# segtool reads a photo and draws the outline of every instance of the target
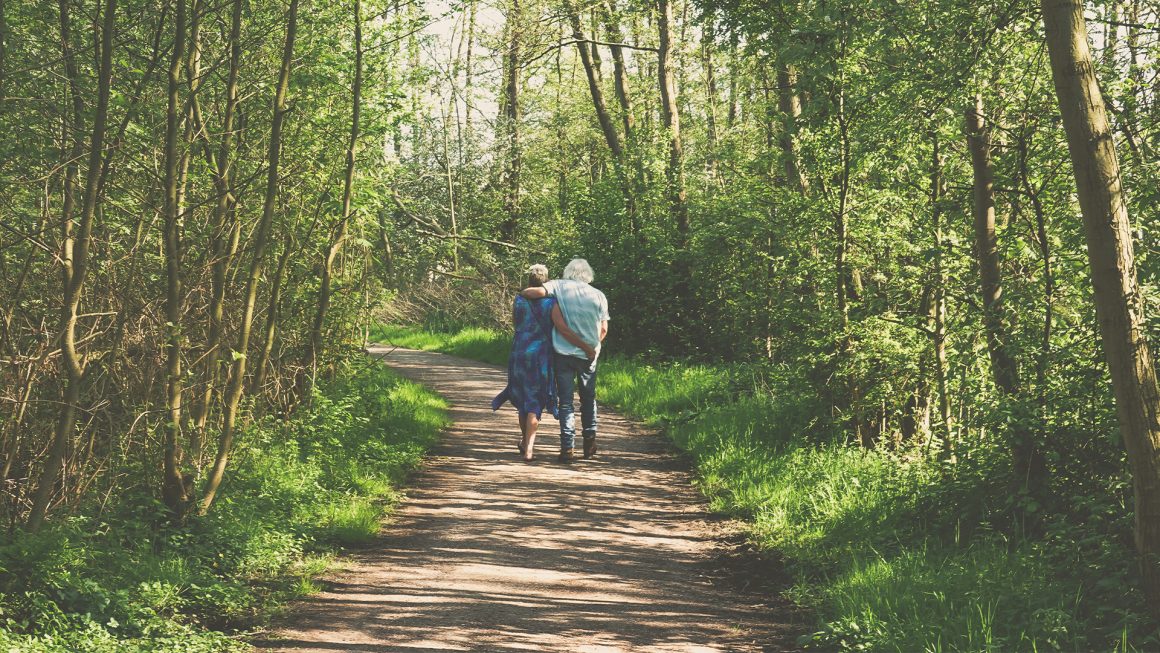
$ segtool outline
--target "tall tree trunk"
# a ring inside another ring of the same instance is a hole
[[[1039,418],[1039,442],[1045,446],[1048,441],[1049,417],[1049,398],[1047,378],[1052,358],[1052,341],[1055,301],[1055,280],[1051,246],[1047,231],[1047,220],[1046,211],[1040,198],[1040,190],[1031,183],[1028,166],[1028,148],[1029,130],[1025,128],[1021,133],[1017,144],[1018,160],[1018,172],[1022,189],[1031,202],[1035,217],[1036,239],[1043,262],[1043,279],[1044,319],[1036,370],[1037,397]]]
[[[265,383],[266,376],[271,365],[270,360],[277,335],[280,314],[281,294],[285,278],[285,273],[290,256],[300,249],[294,247],[291,242],[286,242],[277,263],[273,277],[270,281],[270,287],[267,305],[266,319],[262,342],[251,380],[249,392],[256,396],[260,394]]]
[[[852,294],[850,284],[854,277],[849,262],[849,240],[848,229],[852,168],[851,144],[845,102],[845,88],[840,80],[835,100],[839,132],[841,171],[839,176],[838,205],[835,217],[835,285],[841,340],[839,348],[840,357],[849,363],[853,358],[855,344],[849,321],[849,299]],[[869,431],[862,428],[860,405],[861,390],[856,371],[851,364],[848,386],[848,411],[852,436],[854,440],[867,447],[873,444],[869,439]]]
[[[467,162],[474,161],[474,144],[475,140],[471,115],[474,104],[474,97],[473,93],[474,85],[474,49],[476,49],[476,2],[469,0],[467,4],[467,40],[463,68],[463,142],[459,148],[459,167],[467,166]]]
[[[729,27],[730,57],[728,97],[728,104],[726,114],[726,129],[732,130],[737,120],[739,103],[738,82],[738,66],[739,38],[735,27]]]
[[[206,346],[206,358],[203,369],[204,387],[194,420],[195,429],[198,434],[193,455],[200,465],[201,451],[216,384],[223,369],[229,365],[228,358],[221,350],[221,344],[227,274],[237,252],[239,231],[236,227],[235,201],[231,184],[235,121],[240,96],[238,80],[241,55],[240,43],[243,0],[233,0],[228,44],[230,49],[221,137],[211,168],[216,196],[210,240],[211,294],[208,312],[208,328]],[[213,152],[207,141],[206,152]],[[204,123],[198,127],[205,134]],[[197,107],[196,95],[192,106]]]
[[[643,193],[644,175],[643,160],[636,148],[636,124],[631,97],[629,75],[625,59],[624,48],[619,45],[624,40],[617,13],[618,9],[614,0],[606,0],[601,16],[610,46],[614,72],[614,88],[620,112],[624,136],[622,162],[625,209],[630,221],[630,228],[639,241],[644,236],[640,231],[638,212],[638,202]]]
[[[521,0],[511,0],[507,19],[508,45],[505,67],[506,73],[504,96],[504,106],[506,134],[508,140],[505,179],[504,211],[506,218],[501,226],[501,240],[510,243],[515,243],[520,219],[520,178],[522,166],[522,157],[520,131],[520,98],[522,19]]]
[[[449,141],[450,123],[451,118],[450,113],[441,108],[443,125],[442,135],[444,174],[448,196],[448,202],[449,226],[451,235],[452,261],[453,270],[458,271],[460,267],[460,243],[458,237],[459,232],[456,208],[455,178]],[[462,153],[462,145],[459,149]]]
[[[903,407],[899,430],[894,443],[895,447],[920,437],[929,439],[931,416],[931,385],[928,370],[933,369],[933,348],[924,348],[919,358],[919,372],[913,391],[909,393]],[[931,282],[924,285],[918,314],[925,318],[924,332],[931,336],[934,332],[933,325],[934,317],[933,312],[935,287]]]
[[[312,324],[310,341],[305,365],[304,378],[313,379],[317,372],[318,359],[323,349],[323,333],[326,315],[330,304],[334,263],[344,243],[351,214],[353,183],[356,164],[356,148],[360,132],[361,95],[363,79],[363,57],[361,0],[354,0],[355,73],[353,82],[351,123],[345,159],[346,164],[342,200],[342,213],[338,222],[332,230],[329,243],[321,263],[321,279],[315,314]],[[446,153],[447,161],[450,169],[450,153]],[[308,391],[304,396],[309,397]]]
[[[678,249],[685,249],[688,245],[690,229],[684,173],[684,159],[681,136],[678,100],[673,57],[672,14],[671,0],[659,0],[658,30],[659,37],[658,69],[663,123],[669,139],[669,159],[666,171],[670,214],[677,229]]]
[[[7,58],[8,28],[6,0],[0,0],[0,100],[4,100],[7,96]]]
[[[297,26],[298,0],[290,0],[285,40],[278,83],[275,94],[267,160],[268,164],[266,189],[262,213],[254,236],[252,257],[247,278],[243,313],[223,410],[223,423],[219,439],[217,453],[200,506],[200,511],[205,514],[211,506],[222,481],[227,463],[232,450],[238,409],[244,390],[246,364],[257,296],[279,185],[279,169],[284,118],[288,110],[287,99]]]
[[[968,144],[972,160],[973,176],[973,201],[975,250],[980,276],[980,287],[984,313],[983,319],[993,376],[996,384],[1003,393],[1010,395],[1017,394],[1019,383],[1015,363],[1008,354],[1006,346],[1010,339],[1003,320],[1001,267],[996,232],[996,214],[989,128],[984,119],[982,94],[976,94],[973,106],[966,107],[965,118]]]
[[[1139,556],[1144,587],[1152,612],[1160,615],[1160,394],[1153,360],[1146,340],[1143,308],[1135,265],[1131,228],[1115,148],[1091,59],[1083,3],[1076,0],[1040,0],[1056,90],[1069,147],[1083,219],[1095,301],[1104,351],[1110,371],[1120,426],[1133,479],[1135,515],[1135,542]]]
[[[708,151],[707,155],[709,172],[715,181],[718,176],[718,156],[719,138],[717,124],[717,108],[719,91],[717,86],[716,63],[714,59],[715,37],[714,25],[712,19],[707,19],[703,28],[702,41],[702,60],[705,82],[706,104],[705,112],[706,126],[706,134],[708,141]]]
[[[568,0],[567,7],[573,36],[585,71],[590,93],[601,130],[614,158],[618,161],[622,159],[623,152],[620,140],[608,110],[598,76],[590,53],[588,41],[583,32],[579,13],[574,8],[572,2]]]
[[[464,124],[464,145],[461,149],[461,167],[474,160],[473,148],[474,144],[473,119],[473,88],[474,73],[473,64],[476,23],[476,1],[468,0],[468,21],[464,73],[464,103],[465,107]]]
[[[606,35],[611,44],[610,49],[614,66],[615,93],[620,107],[626,145],[631,148],[633,143],[635,127],[635,119],[632,109],[629,78],[623,48],[619,45],[624,39],[618,19],[617,8],[613,0],[607,0],[605,4],[605,11],[602,13]]]
[[[945,191],[945,183],[942,172],[943,162],[938,134],[932,132],[932,154],[930,199],[935,252],[933,302],[931,309],[931,316],[936,388],[939,396],[939,413],[938,434],[943,443],[942,456],[946,459],[954,459],[954,440],[952,436],[951,407],[947,379],[948,374],[946,308],[946,295],[947,275],[945,265],[945,246],[943,237],[942,198]]]
[[[79,220],[73,220],[73,191],[78,174],[75,169],[67,173],[62,225],[62,267],[63,289],[60,331],[62,375],[66,384],[52,442],[34,493],[26,527],[29,531],[36,532],[42,526],[66,458],[68,443],[73,434],[83,372],[83,362],[77,349],[76,330],[84,283],[88,274],[92,227],[100,192],[99,182],[104,154],[112,73],[112,56],[117,0],[105,0],[101,17],[102,21],[97,85],[98,97],[91,131],[86,179]],[[69,14],[69,0],[59,0],[62,54],[73,104],[74,161],[82,155],[83,111],[80,93],[79,74],[71,44],[71,18]]]
[[[783,118],[783,124],[779,140],[779,146],[782,151],[784,168],[787,181],[803,195],[808,193],[809,188],[807,179],[800,171],[794,138],[796,133],[797,121],[801,113],[801,102],[796,89],[798,76],[796,68],[789,63],[779,67],[777,74],[779,108]]]
[[[564,87],[562,63],[562,47],[555,52],[555,83],[556,81],[553,121],[556,125],[556,156],[557,192],[557,211],[559,216],[567,216],[569,208],[568,173],[571,165],[566,145],[567,141],[567,135],[566,130],[567,124],[563,114],[562,96]],[[565,38],[566,29],[562,27],[559,37],[561,41]]]
[[[176,516],[181,515],[188,500],[185,481],[181,469],[180,441],[183,409],[182,327],[181,245],[180,241],[182,204],[179,197],[181,154],[178,150],[178,133],[182,117],[182,106],[180,92],[182,66],[185,60],[186,20],[186,0],[175,0],[174,38],[167,84],[168,98],[164,147],[165,173],[164,225],[163,234],[167,281],[165,307],[167,337],[166,342],[166,402],[167,416],[164,428],[162,498],[167,508]]]
[[[973,204],[976,260],[979,268],[984,327],[993,380],[1001,393],[1014,400],[1020,394],[1020,382],[1016,364],[1007,351],[1012,338],[1005,323],[1002,296],[1002,275],[996,232],[996,219],[990,131],[985,119],[982,94],[976,94],[973,105],[965,109],[965,123],[973,170]],[[1038,494],[1046,474],[1043,454],[1031,431],[1025,423],[1013,422],[1012,429],[1014,476],[1020,489]]]

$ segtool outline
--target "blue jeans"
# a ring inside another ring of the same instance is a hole
[[[585,438],[596,436],[597,423],[596,394],[596,363],[568,355],[554,354],[555,378],[557,392],[560,427],[561,450],[572,449],[575,441],[574,395],[577,389],[579,393],[583,434]]]

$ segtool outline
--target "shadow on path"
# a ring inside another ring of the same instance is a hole
[[[606,410],[601,410],[600,456],[568,466],[553,462],[558,443],[555,420],[547,420],[538,438],[538,460],[527,465],[518,458],[516,412],[509,406],[493,414],[489,401],[505,384],[505,371],[480,363],[433,353],[375,347],[370,351],[401,373],[448,398],[454,422],[408,490],[408,496],[374,548],[354,553],[350,572],[295,608],[281,630],[256,646],[284,652],[493,651],[796,651],[795,638],[803,629],[799,615],[781,599],[740,589],[719,562],[729,526],[707,514],[701,497],[691,488],[684,464],[667,449],[665,441]]]

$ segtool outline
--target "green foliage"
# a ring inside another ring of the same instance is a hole
[[[819,406],[804,404],[794,391],[799,381],[774,370],[763,378],[762,392],[730,399],[729,380],[738,377],[738,368],[675,364],[657,367],[612,360],[607,363],[600,393],[610,401],[664,426],[673,441],[696,460],[699,483],[714,509],[746,520],[756,543],[776,550],[802,582],[795,595],[818,611],[825,624],[812,641],[845,649],[887,651],[1081,651],[1110,647],[1126,633],[1132,645],[1143,648],[1160,644],[1160,634],[1143,613],[1142,595],[1129,575],[1134,563],[1127,522],[1097,524],[1088,519],[1090,509],[1061,511],[1050,514],[1050,532],[1035,538],[1011,536],[1002,453],[982,442],[973,448],[968,459],[948,470],[916,446],[896,452],[862,449],[825,440],[826,426],[814,422]],[[1100,506],[1121,515],[1105,501]]]
[[[160,503],[140,490],[103,513],[62,520],[39,534],[18,533],[0,543],[0,650],[42,652],[169,651],[187,653],[249,650],[233,633],[260,621],[288,600],[318,589],[311,579],[325,570],[335,546],[363,545],[376,537],[385,514],[398,499],[398,486],[446,424],[445,404],[433,394],[365,360],[362,368],[346,370],[335,382],[318,390],[310,409],[289,422],[263,421],[248,427],[236,466],[219,502],[206,517],[192,517],[181,527],[168,526]]]
[[[842,441],[840,428],[822,416],[826,406],[800,389],[805,382],[793,367],[767,364],[715,365],[674,362],[660,364],[616,356],[601,362],[600,397],[659,428],[694,460],[698,483],[714,510],[744,520],[756,545],[775,551],[798,580],[789,596],[818,613],[821,626],[801,643],[840,650],[914,652],[1149,650],[1160,645],[1160,627],[1146,616],[1134,569],[1128,514],[1114,499],[1125,484],[1121,470],[1110,470],[1100,490],[1073,487],[1068,476],[1058,480],[1059,501],[1037,508],[1039,526],[1033,532],[1012,521],[1012,503],[1003,444],[988,438],[961,445],[961,461],[948,467],[916,441],[894,450],[857,448]],[[436,351],[456,339],[454,335],[422,333],[415,340]],[[387,331],[402,339],[416,330],[391,326]]]

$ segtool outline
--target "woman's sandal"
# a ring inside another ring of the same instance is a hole
[[[522,455],[526,455],[526,448],[524,444],[522,438],[521,440],[517,442],[517,448]]]

